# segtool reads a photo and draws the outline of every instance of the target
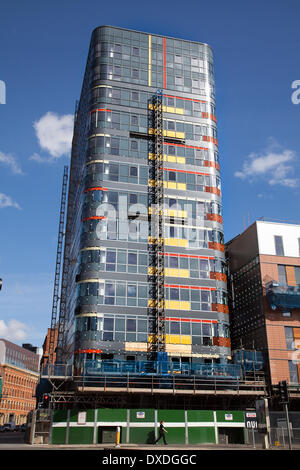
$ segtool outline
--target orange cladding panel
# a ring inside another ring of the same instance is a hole
[[[295,271],[294,266],[286,266],[286,270],[287,284],[292,286],[296,286]]]
[[[293,328],[293,334],[295,339],[298,338],[296,339],[300,339],[300,328]]]

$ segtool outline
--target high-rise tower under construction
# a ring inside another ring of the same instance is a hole
[[[93,30],[80,100],[75,113],[74,135],[72,148],[57,355],[59,362],[71,361],[73,355],[75,367],[79,370],[86,359],[143,360],[160,353],[167,353],[170,362],[181,364],[195,362],[226,362],[230,353],[219,159],[218,148],[212,50],[207,44],[106,26]]]

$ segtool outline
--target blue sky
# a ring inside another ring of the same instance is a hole
[[[299,61],[300,39],[299,21],[300,5],[298,0],[235,1],[167,0],[163,2],[155,0],[148,4],[132,0],[109,2],[93,0],[54,0],[47,2],[36,0],[12,0],[0,6],[0,79],[6,83],[6,104],[0,104],[0,273],[3,280],[3,288],[0,294],[0,335],[19,344],[27,341],[40,347],[50,325],[59,212],[63,166],[69,163],[69,145],[75,102],[79,98],[91,33],[95,27],[105,24],[209,43],[214,51],[218,128],[222,172],[225,240],[227,241],[242,231],[245,226],[262,216],[290,221],[299,219],[299,145],[300,104],[292,103],[292,83],[300,78]]]

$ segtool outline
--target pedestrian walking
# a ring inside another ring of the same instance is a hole
[[[164,434],[169,432],[165,429],[164,425],[164,421],[162,419],[160,422],[159,435],[158,440],[157,438],[154,444],[158,444],[156,443],[162,438],[163,438],[164,444],[167,445],[166,439]]]

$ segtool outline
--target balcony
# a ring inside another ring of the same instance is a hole
[[[274,281],[272,281],[266,285],[266,295],[272,309],[275,310],[277,308],[288,309],[286,310],[300,308],[300,285],[292,286],[284,284]]]

